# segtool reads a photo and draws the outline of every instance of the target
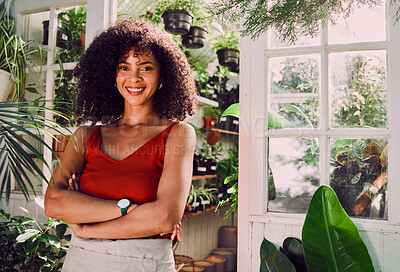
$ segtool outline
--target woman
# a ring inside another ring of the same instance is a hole
[[[170,238],[179,233],[179,222],[182,217],[191,182],[193,154],[196,142],[194,129],[183,121],[187,115],[193,115],[196,102],[196,91],[187,60],[171,37],[146,20],[132,19],[116,24],[96,37],[77,66],[75,74],[78,80],[80,115],[83,122],[91,121],[93,125],[79,127],[74,134],[73,145],[68,144],[61,161],[62,167],[57,167],[45,197],[45,215],[68,222],[74,234],[62,271],[175,271]],[[93,126],[101,121],[102,126]],[[76,177],[80,177],[79,186]]]

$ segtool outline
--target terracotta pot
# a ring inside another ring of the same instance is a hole
[[[170,33],[176,35],[184,35],[188,33],[190,29],[193,17],[190,13],[184,10],[166,10],[162,15],[163,20],[164,22],[165,30]]]
[[[69,141],[62,135],[54,135],[57,140],[53,139],[52,148],[58,157],[62,157],[62,156],[67,145]],[[69,139],[73,136],[71,135],[67,135],[67,138]]]
[[[85,33],[81,33],[83,34],[80,34],[81,48],[82,46],[83,51],[85,51]]]
[[[216,255],[224,257],[226,261],[225,263],[225,267],[224,271],[227,272],[233,272],[235,269],[235,255],[236,255],[234,250],[224,249],[214,249],[211,253],[210,255]]]
[[[192,26],[187,34],[182,36],[182,44],[187,48],[193,49],[197,49],[203,47],[205,43],[207,34],[206,30],[200,27],[194,26]]]
[[[211,255],[205,258],[208,261],[215,263],[215,272],[224,272],[225,270],[225,266],[226,260],[223,256],[215,255]]]
[[[219,228],[218,233],[218,247],[221,248],[237,248],[237,227],[235,226],[223,226]]]
[[[197,260],[192,263],[195,265],[200,266],[204,268],[204,272],[215,272],[215,263],[214,263],[210,261],[204,260]]]
[[[217,117],[203,116],[203,128],[207,129],[214,128],[218,121],[218,118]]]
[[[200,272],[204,272],[205,271],[203,267],[201,266],[196,265],[192,264],[188,264],[184,266],[180,271]]]

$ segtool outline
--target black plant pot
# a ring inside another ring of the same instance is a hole
[[[212,159],[207,159],[207,175],[212,175],[216,174],[217,162]]]
[[[163,13],[162,17],[164,22],[165,30],[170,33],[176,35],[184,35],[188,33],[189,32],[193,17],[190,13],[184,10],[168,10]]]
[[[61,48],[70,50],[72,48],[68,48],[67,42],[72,38],[67,35],[65,35],[60,27],[57,28],[57,33],[56,46],[60,47]],[[43,38],[42,45],[48,45],[49,29],[49,20],[46,20],[42,22],[43,26]]]
[[[199,156],[195,154],[194,156],[193,165],[193,175],[206,175],[207,171],[207,165],[208,167],[207,160],[203,157]]]
[[[203,47],[205,43],[207,34],[206,30],[200,27],[195,26],[191,26],[191,27],[188,33],[182,36],[182,44],[187,48],[193,49],[197,49]]]
[[[238,51],[234,49],[221,49],[217,51],[218,60],[220,65],[223,66],[233,67],[238,65],[239,63],[239,51]]]
[[[235,132],[239,132],[239,120],[237,117],[233,116],[225,116],[221,117],[220,121],[218,124],[217,128],[224,130],[232,131]]]

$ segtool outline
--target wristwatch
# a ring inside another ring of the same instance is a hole
[[[130,205],[130,201],[127,199],[122,199],[118,201],[117,206],[120,208],[122,216],[126,215],[127,213],[127,209]]]

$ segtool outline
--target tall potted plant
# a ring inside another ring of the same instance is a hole
[[[38,52],[41,62],[43,62],[43,54],[44,50],[35,40],[24,41],[20,36],[15,33],[15,24],[12,18],[8,16],[7,11],[3,6],[0,11],[0,84],[0,101],[4,101],[9,95],[14,85],[15,87],[15,91],[14,100],[20,99],[21,93],[24,87],[26,67],[33,65],[33,61],[29,60],[28,56]]]

